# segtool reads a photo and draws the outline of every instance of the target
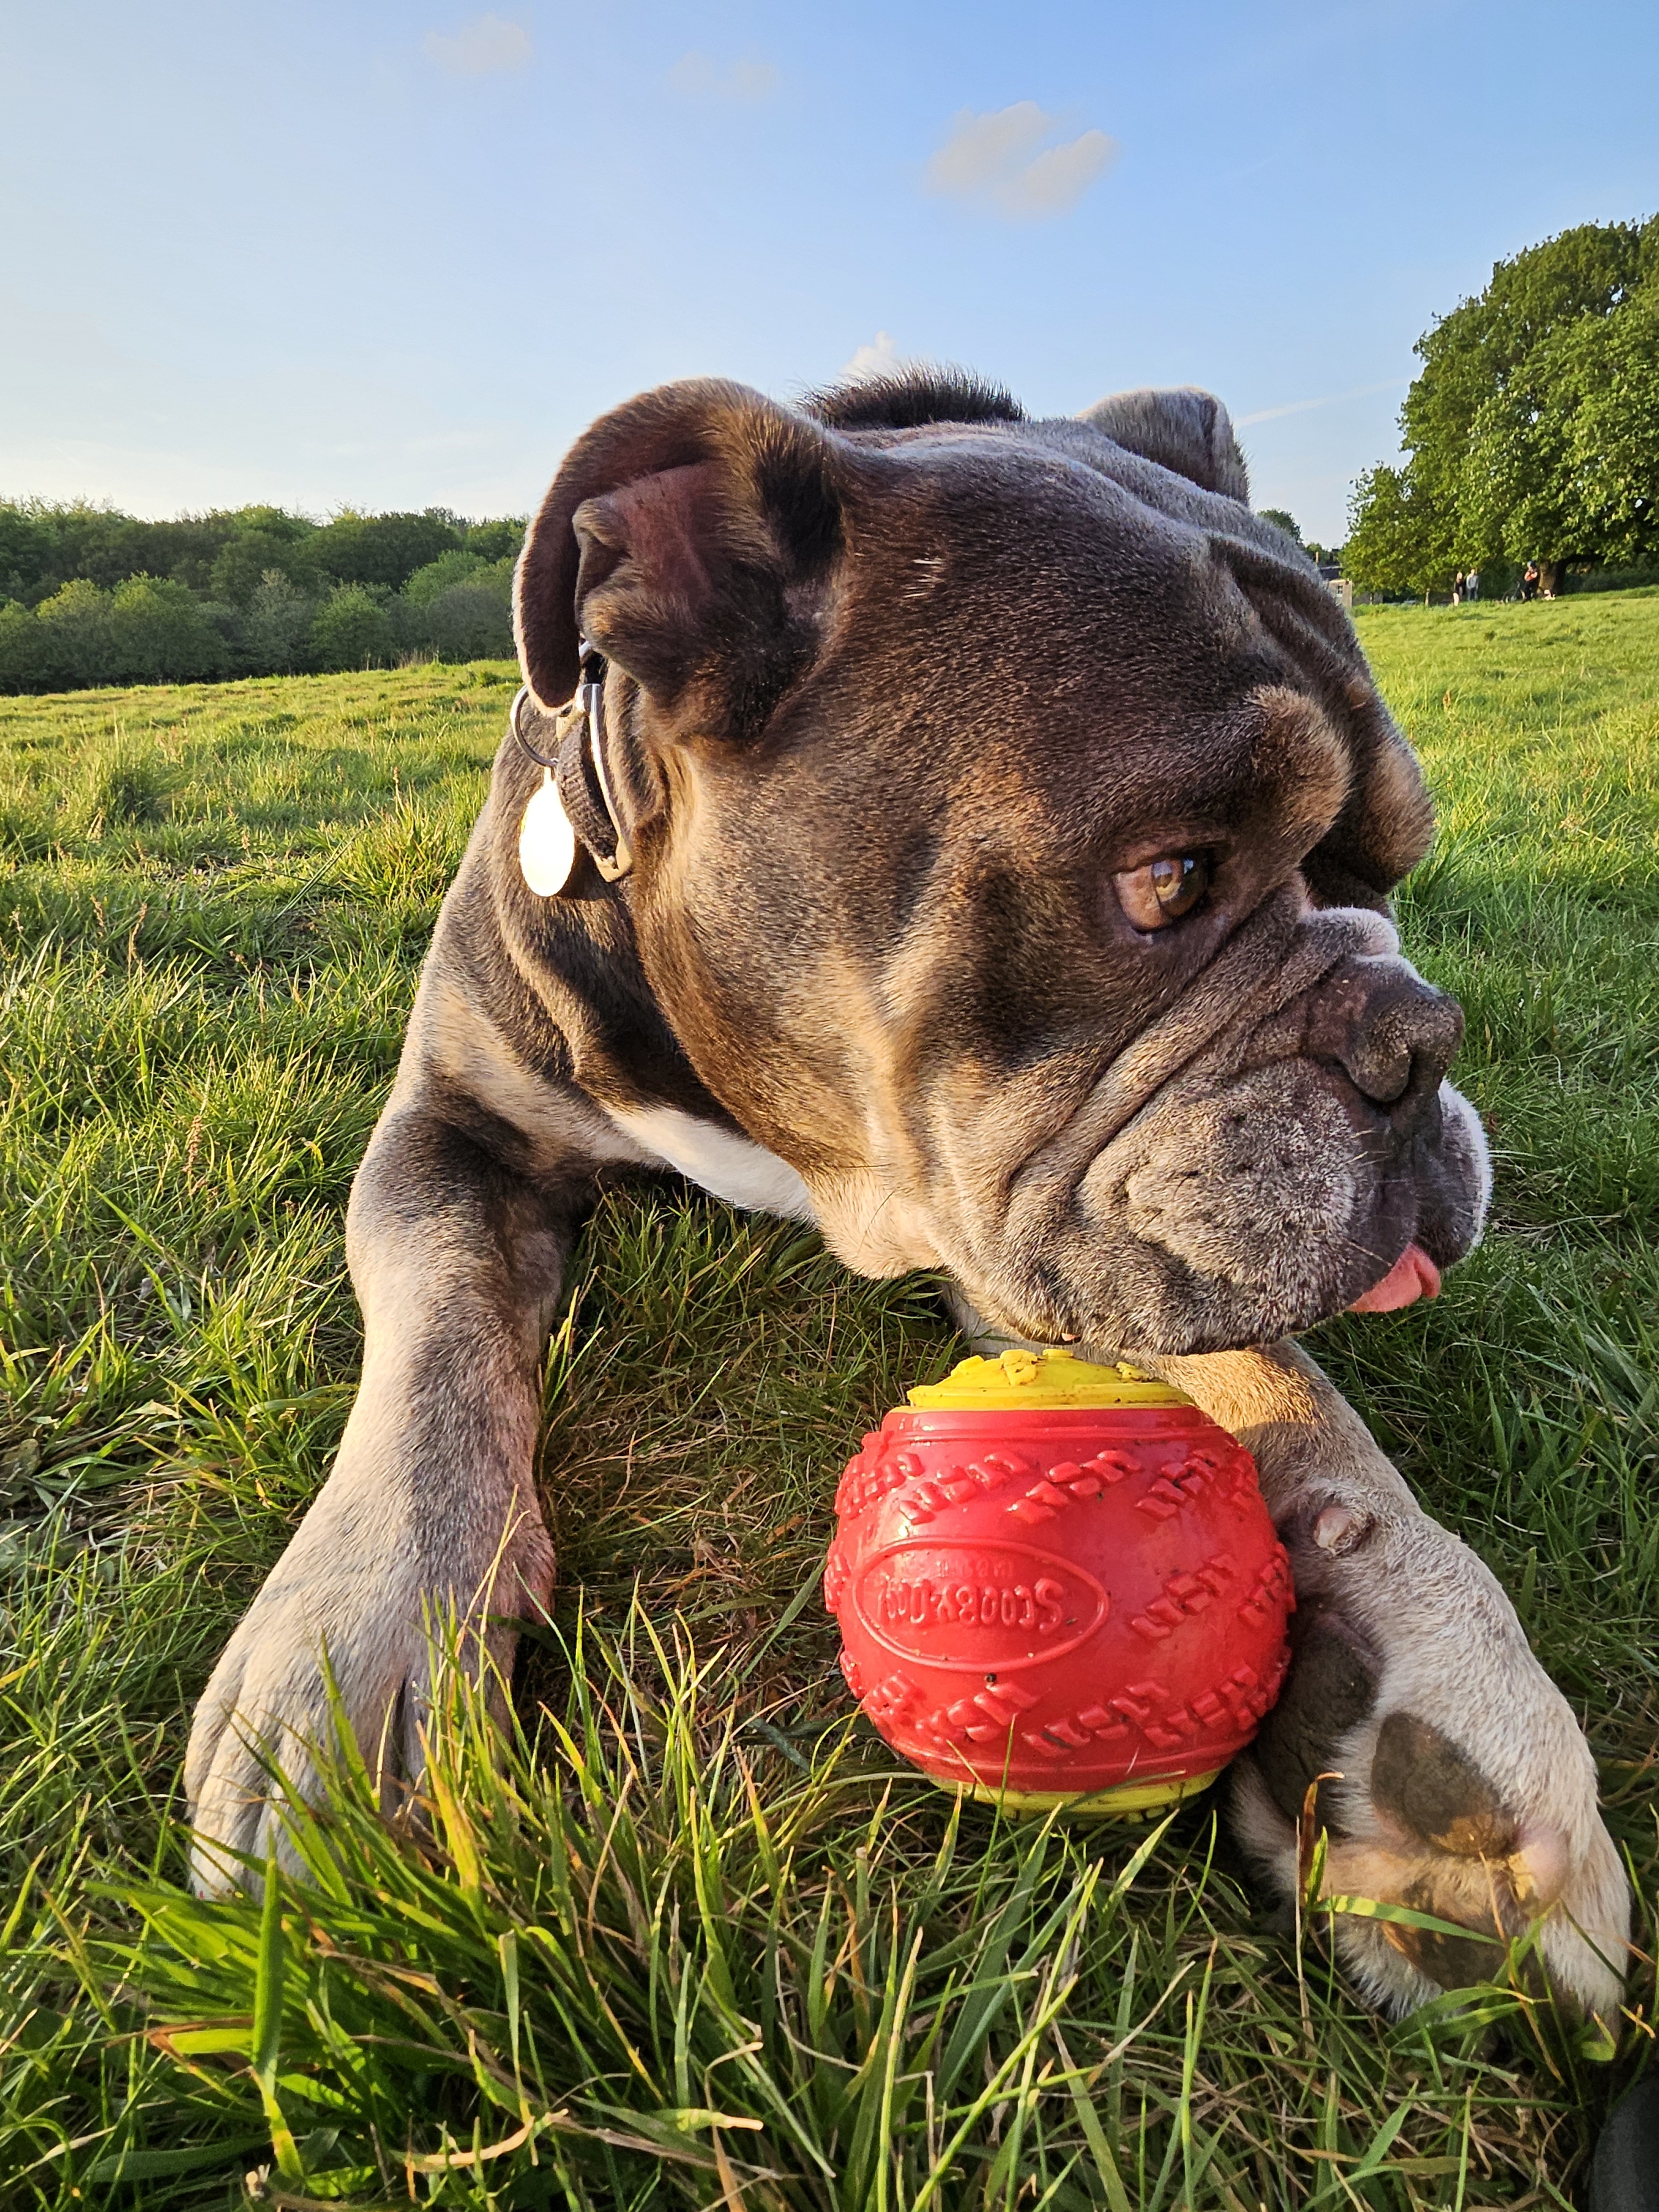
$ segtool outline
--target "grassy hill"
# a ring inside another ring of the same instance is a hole
[[[517,678],[482,665],[0,701],[0,2202],[16,2206],[222,2206],[293,2136],[267,2202],[496,2205],[976,2206],[1507,2208],[1568,2202],[1605,2101],[1644,2060],[1652,1976],[1632,1985],[1640,2020],[1614,2065],[1592,2066],[1503,1989],[1383,2030],[1334,1976],[1321,1929],[1286,1933],[1266,1913],[1207,1804],[1154,1833],[1001,1829],[890,1769],[846,1712],[814,1587],[837,1468],[863,1425],[952,1348],[928,1284],[854,1284],[793,1225],[744,1224],[688,1194],[613,1199],[578,1253],[575,1312],[550,1361],[543,1476],[562,1559],[561,1632],[527,1654],[509,1790],[493,1781],[483,1723],[456,1686],[437,1762],[452,1790],[433,1840],[388,1833],[346,1778],[330,1830],[341,1875],[261,1929],[258,1907],[196,1908],[178,1890],[177,1781],[189,1705],[225,1635],[324,1474],[350,1397],[358,1337],[340,1249],[345,1191],[391,1075],[420,959]],[[1425,1498],[1491,1561],[1588,1725],[1653,1942],[1659,1598],[1654,1314],[1659,1313],[1659,593],[1362,615],[1362,635],[1439,795],[1442,839],[1401,901],[1407,948],[1469,1013],[1461,1080],[1488,1117],[1498,1159],[1494,1230],[1434,1306],[1319,1331],[1316,1347]]]

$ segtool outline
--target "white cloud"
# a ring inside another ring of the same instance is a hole
[[[882,374],[899,368],[904,361],[890,333],[880,330],[872,342],[860,344],[838,373],[842,378],[855,378]]]
[[[780,76],[775,65],[754,54],[739,58],[722,67],[700,51],[692,50],[674,64],[667,75],[673,90],[689,97],[751,103],[766,99],[775,90]]]
[[[1354,389],[1348,392],[1267,408],[1236,418],[1236,427],[1242,428],[1321,409],[1350,399],[1400,389],[1405,379],[1394,379]]]
[[[1060,214],[1074,205],[1090,185],[1115,161],[1121,151],[1117,143],[1099,129],[1088,129],[1070,138],[1058,138],[1065,119],[1026,100],[1001,110],[981,113],[963,109],[955,118],[948,137],[927,164],[926,179],[928,191],[989,209],[1011,219],[1030,219]]]
[[[461,76],[473,76],[523,69],[532,61],[533,49],[529,33],[524,27],[489,12],[463,26],[453,37],[428,31],[422,40],[426,53],[447,72]]]

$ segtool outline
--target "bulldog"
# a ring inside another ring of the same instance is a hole
[[[1626,1956],[1629,1901],[1585,1742],[1491,1573],[1421,1508],[1294,1336],[1327,1316],[1430,1293],[1480,1235],[1490,1180],[1479,1118],[1446,1079],[1462,1018],[1401,955],[1388,896],[1431,842],[1430,800],[1344,615],[1297,546],[1249,511],[1246,471],[1224,409],[1198,392],[1141,392],[1042,422],[970,379],[928,373],[839,388],[793,410],[730,382],[685,381],[634,398],[577,441],[533,521],[516,574],[516,628],[526,686],[425,965],[395,1084],[353,1186],[346,1239],[366,1331],[362,1381],[332,1473],[226,1649],[197,1712],[186,1771],[201,1885],[222,1887],[281,1834],[272,1759],[303,1793],[331,1725],[324,1655],[357,1739],[389,1775],[418,1778],[428,1607],[453,1601],[507,1666],[514,1621],[548,1604],[555,1563],[532,1480],[543,1356],[574,1232],[601,1185],[621,1173],[675,1171],[733,1204],[811,1220],[846,1266],[868,1277],[941,1269],[976,1343],[1075,1344],[1173,1381],[1249,1447],[1292,1563],[1298,1604],[1290,1683],[1233,1783],[1238,1832],[1280,1892],[1297,1887],[1297,1819],[1316,1787],[1328,1891],[1401,1903],[1468,1934],[1343,1915],[1338,1941],[1363,1991],[1393,2013],[1500,1969],[1504,1941],[1533,1925],[1557,1996],[1611,2021]]]

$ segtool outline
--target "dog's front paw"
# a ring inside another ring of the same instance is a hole
[[[544,1601],[551,1585],[551,1552],[539,1519],[524,1522],[498,1557],[477,1561],[441,1557],[395,1510],[358,1510],[349,1493],[333,1497],[326,1486],[227,1645],[195,1712],[184,1775],[193,1830],[192,1879],[204,1894],[222,1892],[246,1878],[246,1858],[262,1859],[273,1844],[285,1863],[293,1860],[282,1816],[284,1796],[311,1802],[319,1796],[318,1760],[331,1753],[343,1722],[385,1791],[420,1779],[432,1635],[448,1605],[475,1620],[481,1612],[522,1613],[527,1601]],[[496,1631],[490,1647],[504,1661],[511,1644]]]
[[[1568,2007],[1614,2026],[1627,1954],[1630,1898],[1618,1854],[1598,1814],[1594,1761],[1568,1706],[1532,1655],[1516,1617],[1488,1571],[1465,1546],[1419,1511],[1379,1514],[1338,1501],[1307,1507],[1282,1528],[1296,1575],[1295,1659],[1284,1695],[1237,1772],[1236,1806],[1244,1840],[1288,1894],[1298,1882],[1297,1819],[1317,1778],[1316,1818],[1329,1837],[1321,1893],[1395,1905],[1468,1930],[1467,1936],[1340,1911],[1334,1917],[1339,1950],[1368,1996],[1399,2014],[1442,1990],[1504,1976],[1509,1942],[1535,1927],[1550,1989]]]

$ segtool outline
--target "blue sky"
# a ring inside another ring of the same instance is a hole
[[[1072,412],[1111,389],[1193,382],[1220,392],[1242,425],[1259,503],[1288,506],[1311,536],[1338,537],[1353,473],[1391,453],[1415,337],[1510,252],[1567,225],[1659,210],[1659,9],[1642,4],[1255,4],[842,0],[833,8],[653,0],[340,0],[249,6],[224,0],[0,0],[0,494],[104,498],[149,514],[267,498],[321,514],[341,504],[522,512],[586,421],[636,390],[678,375],[723,373],[787,398],[860,360],[896,355],[963,362],[1005,381],[1034,410]]]

